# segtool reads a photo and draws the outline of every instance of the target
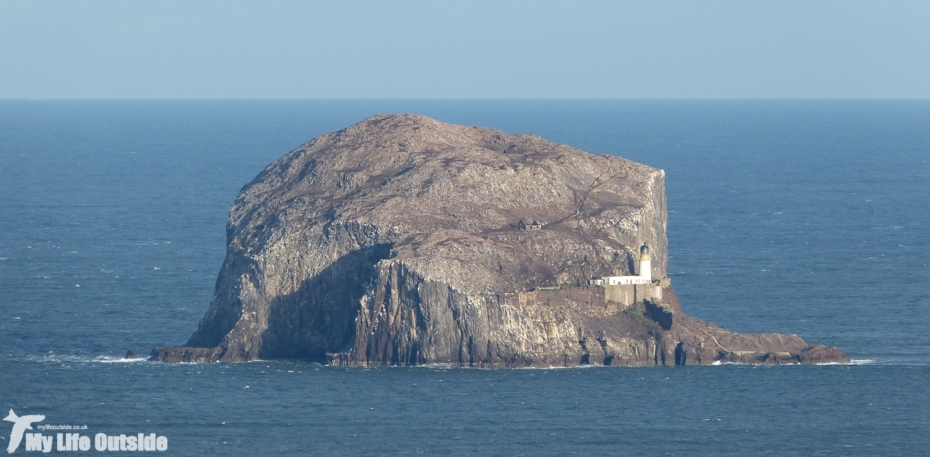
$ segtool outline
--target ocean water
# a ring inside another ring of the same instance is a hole
[[[82,435],[154,433],[169,438],[169,455],[927,455],[930,441],[930,101],[358,101],[0,101],[0,409],[47,416],[39,425],[87,425]],[[615,154],[667,170],[669,272],[685,313],[736,331],[796,333],[809,341],[841,347],[855,362],[849,365],[759,367],[735,365],[701,367],[484,370],[437,367],[348,369],[291,361],[179,366],[119,359],[129,349],[145,355],[155,346],[184,344],[207,309],[225,252],[225,221],[237,191],[271,161],[318,134],[340,129],[375,113],[416,112],[447,121],[528,133],[597,153]],[[8,445],[12,423],[0,421],[0,448]]]

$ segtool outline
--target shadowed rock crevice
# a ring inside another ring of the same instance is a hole
[[[326,353],[341,352],[351,348],[355,338],[355,320],[358,315],[361,301],[377,277],[375,268],[379,261],[390,256],[391,244],[380,244],[371,247],[352,251],[341,257],[316,275],[304,281],[296,292],[274,298],[268,307],[269,312],[267,326],[262,335],[262,344],[259,354],[260,359],[287,358],[304,359],[323,363],[328,361]]]
[[[187,346],[154,349],[152,360],[198,362],[290,358],[353,366],[442,364],[479,367],[705,364],[719,362],[764,363],[810,363],[847,360],[836,348],[809,345],[798,337],[774,334],[740,335],[684,316],[667,277],[665,172],[618,157],[591,154],[532,135],[512,135],[489,129],[446,124],[417,115],[374,116],[342,131],[322,135],[273,162],[242,190],[229,212],[226,259],[218,277],[214,299]],[[636,275],[643,243],[651,249],[650,275],[657,280],[625,295],[587,282],[594,277]]]

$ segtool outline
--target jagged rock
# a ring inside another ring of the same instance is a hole
[[[805,363],[847,360],[837,349],[808,345],[796,336],[735,334],[684,316],[668,284],[661,303],[641,302],[629,308],[605,299],[604,289],[586,284],[593,276],[632,274],[641,244],[652,247],[651,277],[665,278],[667,261],[664,172],[623,158],[591,154],[530,135],[509,135],[495,130],[446,124],[417,115],[374,116],[342,131],[322,135],[271,164],[241,191],[229,214],[227,255],[217,282],[215,297],[199,327],[184,347],[155,348],[150,359],[171,362],[243,361],[264,358],[298,358],[340,365],[412,365],[432,363],[485,367],[684,364],[730,361],[753,363]]]

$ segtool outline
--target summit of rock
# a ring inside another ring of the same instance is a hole
[[[663,172],[622,158],[591,154],[532,135],[510,135],[490,129],[447,124],[415,114],[371,117],[340,132],[322,135],[272,164],[242,191],[231,211],[230,224],[247,230],[246,236],[231,239],[244,250],[257,246],[254,237],[274,237],[294,230],[323,229],[350,222],[378,233],[382,241],[393,244],[393,257],[410,263],[429,278],[441,279],[460,290],[508,292],[531,289],[540,285],[581,282],[597,273],[610,273],[627,263],[643,240],[650,242],[656,252],[656,275],[665,276],[665,257]],[[546,229],[535,232],[514,231],[520,221],[536,221]],[[275,229],[283,223],[288,225],[288,232]]]

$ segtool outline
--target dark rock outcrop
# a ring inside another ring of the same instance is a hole
[[[659,302],[640,302],[628,308],[607,300],[602,287],[586,285],[589,277],[631,273],[643,242],[652,247],[652,278],[665,278],[667,261],[664,171],[616,157],[591,154],[530,135],[510,135],[489,129],[444,124],[418,115],[375,116],[339,132],[324,134],[271,164],[242,190],[230,212],[227,255],[217,282],[215,298],[197,330],[184,347],[156,348],[150,358],[168,362],[244,361],[265,358],[297,358],[341,365],[413,365],[433,363],[485,367],[568,366],[588,363],[609,365],[704,364],[716,362],[771,363],[804,363],[846,361],[845,354],[833,348],[808,345],[798,337],[773,334],[739,335],[682,315],[670,285]]]

